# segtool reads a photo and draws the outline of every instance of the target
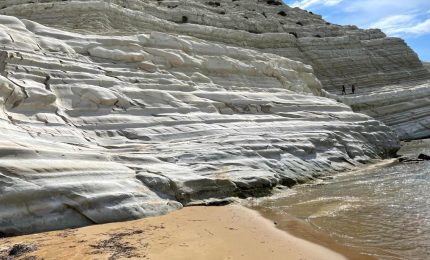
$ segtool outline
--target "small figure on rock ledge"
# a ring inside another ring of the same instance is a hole
[[[355,94],[356,90],[356,87],[353,83],[351,86],[351,94]],[[346,90],[346,89],[345,85],[342,85],[342,95],[347,95]]]

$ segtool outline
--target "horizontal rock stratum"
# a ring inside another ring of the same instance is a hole
[[[282,4],[280,0],[175,0],[88,0],[84,1],[70,0],[23,0],[17,1],[7,0],[0,4],[0,14],[11,15],[35,21],[49,26],[71,31],[95,34],[119,35],[143,33],[154,31],[193,36],[210,41],[246,48],[257,49],[266,53],[271,53],[302,62],[312,66],[324,89],[332,94],[341,95],[341,85],[347,85],[349,90],[352,84],[357,85],[359,95],[353,101],[347,99],[346,104],[353,104],[354,111],[365,113],[394,128],[402,139],[413,139],[430,137],[430,90],[430,72],[424,67],[415,53],[399,38],[388,37],[378,29],[363,30],[353,26],[342,26],[329,23],[316,14]]]
[[[333,38],[328,35],[312,36],[312,30],[317,24],[345,34],[361,43],[367,34],[377,38],[374,48],[401,48],[409,61],[402,63],[393,59],[392,74],[410,80],[393,71],[408,70],[408,74],[424,80],[428,74],[414,54],[402,41],[389,38],[386,43],[379,31],[365,31],[325,24],[318,16],[282,5],[276,5],[277,1],[233,2],[244,6],[230,9],[248,15],[249,23],[240,23],[219,11],[217,2],[193,1],[109,1],[55,1],[25,2],[6,1],[2,3],[0,21],[0,92],[2,97],[0,163],[0,232],[4,234],[26,233],[132,219],[161,214],[187,205],[224,202],[227,198],[267,195],[275,185],[291,185],[334,172],[348,169],[372,159],[388,158],[400,148],[397,134],[382,123],[364,114],[356,113],[348,106],[328,97],[331,81],[322,76],[322,68],[308,61],[310,50],[295,55],[289,44],[300,47],[300,41]],[[270,27],[270,23],[257,23],[252,6],[267,16],[272,25],[290,15],[303,16],[301,34],[295,35]],[[387,72],[383,84],[392,84],[391,72]],[[255,24],[256,30],[235,27]],[[334,47],[327,42],[328,53]],[[272,13],[281,8],[286,13]]]

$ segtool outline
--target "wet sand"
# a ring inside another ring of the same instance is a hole
[[[362,253],[359,248],[355,248],[348,246],[343,245],[335,241],[327,234],[320,232],[314,227],[313,227],[308,223],[295,217],[268,210],[262,207],[253,207],[253,209],[261,213],[263,217],[270,219],[277,223],[277,228],[286,231],[290,234],[303,239],[310,242],[317,244],[334,251],[344,256],[348,259],[353,260],[376,260],[377,258],[373,256]]]
[[[0,239],[0,260],[11,254],[20,259],[188,259],[316,259],[345,259],[344,256],[324,247],[293,236],[277,228],[273,222],[264,218],[255,211],[236,205],[220,207],[191,207],[176,211],[164,216],[148,218],[140,220],[91,226],[77,229],[73,229]]]

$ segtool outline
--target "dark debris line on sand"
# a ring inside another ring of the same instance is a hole
[[[127,242],[121,240],[125,237],[143,233],[143,230],[137,230],[133,231],[112,234],[109,239],[103,240],[98,243],[99,244],[93,245],[89,245],[96,250],[91,253],[98,254],[103,253],[107,250],[113,254],[109,258],[109,260],[113,260],[117,259],[121,257],[129,258],[134,257],[145,258],[146,256],[139,255],[134,252],[138,249]],[[144,245],[147,246],[147,244]]]
[[[10,248],[6,250],[0,251],[0,260],[9,260],[22,256],[26,254],[34,251],[37,250],[37,246],[36,246],[32,244],[15,244]],[[34,256],[28,256],[20,259],[31,260],[36,259],[36,257]]]

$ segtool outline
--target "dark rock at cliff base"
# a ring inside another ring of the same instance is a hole
[[[421,154],[416,158],[412,158],[404,156],[402,156],[397,160],[401,163],[406,163],[417,162],[421,162],[430,160],[430,156],[429,156],[425,154]]]
[[[425,154],[420,154],[418,157],[418,159],[426,160],[430,160],[430,156]]]
[[[401,162],[405,162],[411,159],[407,157],[401,157],[397,159],[399,160],[397,161]]]

